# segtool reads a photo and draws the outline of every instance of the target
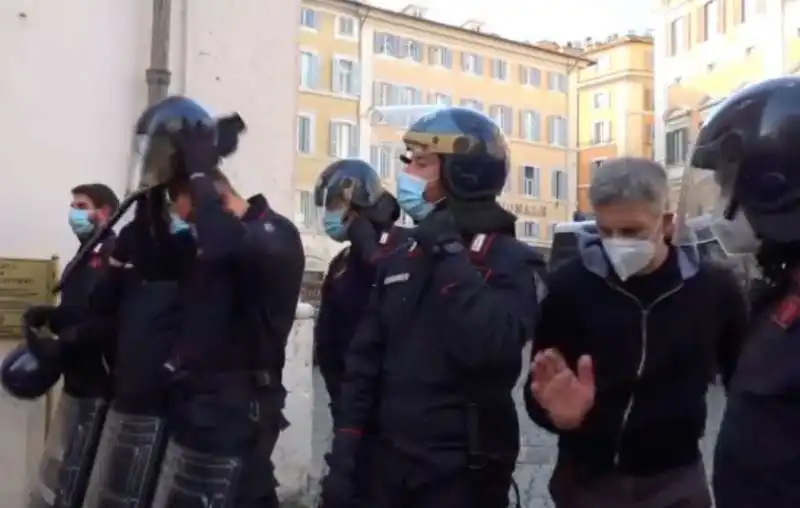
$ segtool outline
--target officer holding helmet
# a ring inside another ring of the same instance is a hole
[[[329,460],[330,472],[323,482],[323,500],[325,508],[344,507],[352,500],[353,470],[365,427],[375,419],[378,437],[372,449],[367,506],[413,506],[417,508],[448,506],[505,508],[519,446],[519,428],[511,391],[520,373],[520,358],[524,343],[532,337],[538,306],[537,271],[543,269],[543,261],[531,248],[514,239],[515,217],[496,203],[507,178],[509,161],[508,146],[499,128],[480,112],[459,108],[446,108],[431,112],[413,123],[402,139],[408,148],[405,170],[398,176],[398,202],[418,224],[411,232],[414,241],[394,251],[379,264],[370,303],[348,352],[340,413]]]
[[[680,207],[684,220],[695,210],[709,210],[714,219],[710,227],[728,256],[751,256],[756,260],[768,287],[753,304],[750,328],[731,387],[715,451],[713,487],[718,508],[750,508],[756,506],[775,508],[793,508],[800,504],[800,398],[800,282],[800,147],[800,76],[768,80],[748,87],[728,98],[714,113],[700,131],[685,174]],[[679,228],[683,241],[692,240],[687,228]]]
[[[366,162],[356,159],[343,159],[330,164],[319,176],[314,193],[316,206],[320,209],[326,234],[336,242],[350,241],[350,245],[337,254],[330,263],[322,287],[320,306],[314,330],[317,359],[330,397],[332,417],[336,420],[341,384],[344,373],[344,355],[366,305],[375,275],[374,266],[381,254],[402,243],[406,237],[403,229],[395,226],[400,210],[394,197],[384,189],[375,170]]]

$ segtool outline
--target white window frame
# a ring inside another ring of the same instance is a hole
[[[522,227],[520,232],[522,237],[525,238],[539,239],[541,234],[539,222],[535,220],[528,220],[522,219],[520,222]]]
[[[356,73],[357,78],[353,84],[354,90],[339,90],[337,92],[331,83],[331,91],[336,94],[351,97],[358,97],[361,92],[361,86],[360,71],[360,63],[358,59],[350,55],[334,54],[332,60],[331,66],[332,64],[331,72],[333,76],[337,67],[341,72],[341,62],[346,62],[352,64],[354,73]],[[335,76],[335,79],[339,80],[339,76]]]
[[[552,132],[548,132],[548,141],[551,146],[555,146],[566,147],[569,142],[569,126],[567,117],[556,115],[552,115],[547,118],[552,119],[552,125],[548,122],[546,125],[547,128],[553,127]],[[563,124],[565,128],[563,132],[556,127],[561,125]],[[563,139],[562,138],[563,133]]]
[[[322,77],[322,73],[318,71],[320,71],[321,63],[319,59],[319,54],[317,50],[313,48],[305,47],[301,47],[298,57],[299,63],[300,64],[302,63],[302,57],[303,53],[312,55],[316,58],[316,62],[320,64],[317,69],[317,81]],[[300,65],[299,73],[300,73],[300,77],[298,86],[300,90],[307,91],[313,90],[317,90],[321,84],[318,81],[316,84],[317,88],[303,84],[303,70],[302,65]]]
[[[532,110],[524,110],[520,112],[520,124],[519,128],[520,132],[520,138],[526,141],[533,142],[541,142],[542,132],[542,122],[541,115],[538,111]],[[534,125],[537,129],[531,129]],[[530,118],[530,122],[526,121]]]
[[[316,154],[316,115],[312,112],[297,112],[296,145],[296,152],[304,156]],[[308,120],[309,126],[308,141],[309,151],[302,151],[300,144],[300,134],[299,130],[301,118]]]
[[[439,69],[450,70],[454,64],[454,53],[452,49],[442,45],[429,45],[429,60],[433,60],[428,63],[435,68]],[[444,57],[449,54],[450,66],[446,65]],[[431,56],[435,56],[437,58],[431,58]]]
[[[610,97],[609,92],[605,91],[595,92],[592,97],[592,105],[594,110],[601,109],[606,109],[610,107]]]
[[[491,68],[490,70],[491,74],[491,78],[496,81],[501,83],[505,83],[509,82],[510,76],[510,66],[508,61],[501,58],[490,58],[490,64]],[[497,76],[494,74],[495,68],[495,63],[498,63],[498,69],[504,69],[504,76]]]
[[[394,152],[394,148],[391,143],[378,143],[370,145],[370,162],[373,168],[382,180],[389,180],[393,178],[394,174],[393,156]],[[374,159],[373,155],[378,156]]]
[[[318,210],[314,202],[313,190],[301,189],[297,189],[297,203],[295,211],[295,218],[294,222],[298,229],[305,232],[318,232],[322,231],[321,223]],[[303,205],[304,197],[307,204],[307,211]]]
[[[671,21],[668,26],[668,36],[670,44],[669,49],[669,56],[675,56],[686,50],[686,22],[685,18],[681,16]]]
[[[610,143],[611,141],[611,122],[608,120],[600,120],[592,122],[592,143],[596,145]],[[598,126],[600,126],[600,136],[596,135]]]
[[[481,76],[478,72],[478,62],[481,57],[482,56],[472,52],[467,51],[463,53],[464,57],[465,57],[464,62],[462,69],[464,73],[473,76]]]
[[[439,105],[449,107],[453,106],[453,96],[449,94],[438,92],[432,92],[432,99],[431,103],[435,105]],[[441,98],[447,99],[444,102],[440,101]]]
[[[523,164],[520,169],[521,173],[522,188],[520,189],[520,193],[522,196],[536,198],[540,197],[541,193],[541,167],[531,164]],[[528,178],[524,170],[529,167],[534,169],[532,178]],[[529,192],[529,181],[530,183],[530,188],[531,192]]]
[[[316,33],[318,32],[319,20],[320,11],[319,10],[304,6],[302,6],[300,16],[299,23],[302,30]],[[303,15],[305,11],[309,11],[314,13],[315,22],[318,26],[312,27],[303,24]]]
[[[551,185],[551,198],[556,201],[565,201],[569,200],[569,176],[566,170],[559,168],[553,168],[550,175]],[[565,191],[565,196],[558,196],[559,193],[554,191],[562,190],[558,183],[558,177],[563,174],[566,180]]]
[[[356,121],[348,118],[331,118],[329,124],[329,135],[330,133],[330,128],[333,124],[342,125],[348,125],[352,127],[351,131],[354,136],[358,136],[357,128],[358,126]],[[337,153],[333,154],[330,153],[330,148],[331,140],[329,140],[329,156],[334,158],[341,159],[346,158],[359,157],[360,148],[359,143],[356,144],[355,153],[350,153],[346,152],[342,155],[341,146],[337,146]],[[348,143],[345,145],[349,148],[351,139],[348,139]]]
[[[359,37],[359,32],[360,28],[358,19],[353,16],[339,14],[335,16],[335,38],[342,40],[357,41]],[[341,32],[341,25],[342,21],[348,21],[352,23],[353,29],[353,34],[348,34]]]
[[[719,34],[718,31],[720,8],[719,0],[707,0],[703,5],[704,22],[705,38],[703,42],[709,41],[713,39]]]

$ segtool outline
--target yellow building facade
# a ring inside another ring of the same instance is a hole
[[[353,156],[370,161],[388,188],[393,189],[400,161],[402,131],[419,115],[376,121],[385,107],[425,105],[459,105],[478,109],[494,119],[508,135],[512,156],[512,171],[502,201],[504,206],[519,216],[518,235],[533,245],[547,246],[554,223],[570,219],[577,206],[577,97],[574,93],[577,71],[592,62],[578,53],[549,43],[533,44],[512,41],[484,32],[480,23],[470,22],[459,28],[425,19],[424,10],[411,5],[400,13],[345,0],[305,0],[298,37],[301,65],[298,107],[298,155],[296,167],[296,220],[310,236],[320,236],[319,219],[310,203],[313,184],[320,171],[335,158]],[[311,247],[325,258],[324,241],[316,238]]]
[[[800,2],[792,0],[661,0],[656,40],[657,45],[655,83],[656,97],[656,159],[667,166],[676,191],[682,175],[687,154],[699,128],[711,110],[726,97],[751,83],[767,78],[800,72]]]
[[[629,34],[623,36],[615,35],[600,41],[587,40],[573,46],[580,47],[584,56],[593,60],[596,64],[580,71],[577,77],[578,115],[576,119],[579,126],[579,150],[577,175],[578,209],[584,213],[592,213],[587,194],[594,169],[607,159],[620,156],[630,156],[652,158],[654,134],[653,61],[653,38],[648,34]]]

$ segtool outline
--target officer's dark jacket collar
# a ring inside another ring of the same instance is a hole
[[[458,231],[466,238],[470,239],[477,234],[504,234],[513,236],[515,232],[515,225],[517,217],[503,208],[495,201],[471,203],[467,206],[461,205],[454,207],[453,214]]]
[[[247,200],[250,206],[242,217],[242,222],[252,222],[264,218],[267,214],[269,210],[269,206],[266,198],[261,194],[256,194]]]
[[[605,255],[599,235],[584,232],[580,232],[577,239],[580,254],[583,265],[589,271],[603,278],[607,278],[611,272],[611,268]],[[677,256],[680,273],[683,280],[687,280],[696,275],[699,269],[700,259],[696,248],[670,247],[677,249]]]

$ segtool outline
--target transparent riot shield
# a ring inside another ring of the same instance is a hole
[[[222,457],[196,451],[171,441],[168,445],[156,491],[151,508],[199,507],[216,508],[234,508],[242,467],[242,459],[235,457]]]
[[[38,472],[28,489],[26,507],[31,508],[79,508],[83,501],[87,483],[94,459],[108,407],[107,401],[103,399],[84,399],[62,394],[50,428]]]
[[[117,412],[112,408],[108,413],[100,441],[83,508],[149,508],[161,461],[166,440],[164,420],[153,416],[134,415]]]

